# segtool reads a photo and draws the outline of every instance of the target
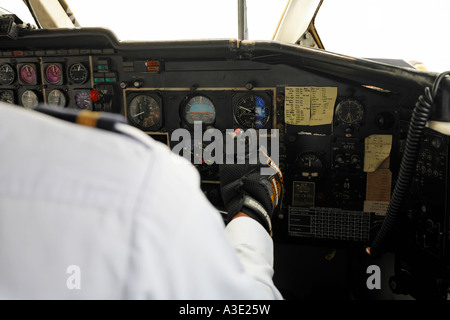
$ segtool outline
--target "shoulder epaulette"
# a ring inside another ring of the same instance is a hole
[[[147,146],[150,146],[149,137],[136,128],[129,126],[124,116],[120,114],[83,110],[78,110],[44,105],[40,105],[33,110],[53,117],[62,120],[77,124],[100,129],[121,134],[131,138]]]
[[[118,114],[91,111],[87,110],[79,110],[64,108],[54,107],[56,106],[39,105],[35,110],[42,113],[49,115],[56,118],[70,122],[95,128],[103,129],[108,131],[112,131],[116,132],[116,127],[115,129],[117,123],[126,123],[126,119],[122,115]]]

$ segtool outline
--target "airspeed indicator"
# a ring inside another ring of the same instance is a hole
[[[160,103],[153,97],[149,95],[145,94],[141,94],[134,97],[131,101],[129,105],[128,118],[131,123],[144,130],[153,130],[160,126],[162,115],[162,111]]]

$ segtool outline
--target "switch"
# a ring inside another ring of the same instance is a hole
[[[98,90],[94,89],[93,88],[90,92],[90,97],[91,101],[95,102],[99,102],[102,98],[103,96]]]

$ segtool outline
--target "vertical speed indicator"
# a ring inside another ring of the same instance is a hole
[[[88,77],[89,77],[89,73],[85,65],[81,63],[75,63],[71,65],[70,65],[68,69],[68,77],[71,82],[75,84],[82,84],[87,81]]]
[[[15,73],[11,65],[7,64],[2,64],[0,67],[0,84],[3,85],[8,85],[13,83],[15,79]]]

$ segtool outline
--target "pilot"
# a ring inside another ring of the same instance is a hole
[[[127,125],[117,115],[88,112],[74,113],[43,107],[38,112],[7,104],[0,103],[0,298],[5,299],[279,299],[283,298],[273,282],[273,242],[271,236],[270,217],[277,208],[270,186],[274,178],[281,180],[281,176],[260,175],[256,165],[221,165],[221,191],[228,213],[226,226],[222,217],[206,198],[200,188],[199,174],[187,160],[174,154],[167,146],[153,140],[139,130]]]

